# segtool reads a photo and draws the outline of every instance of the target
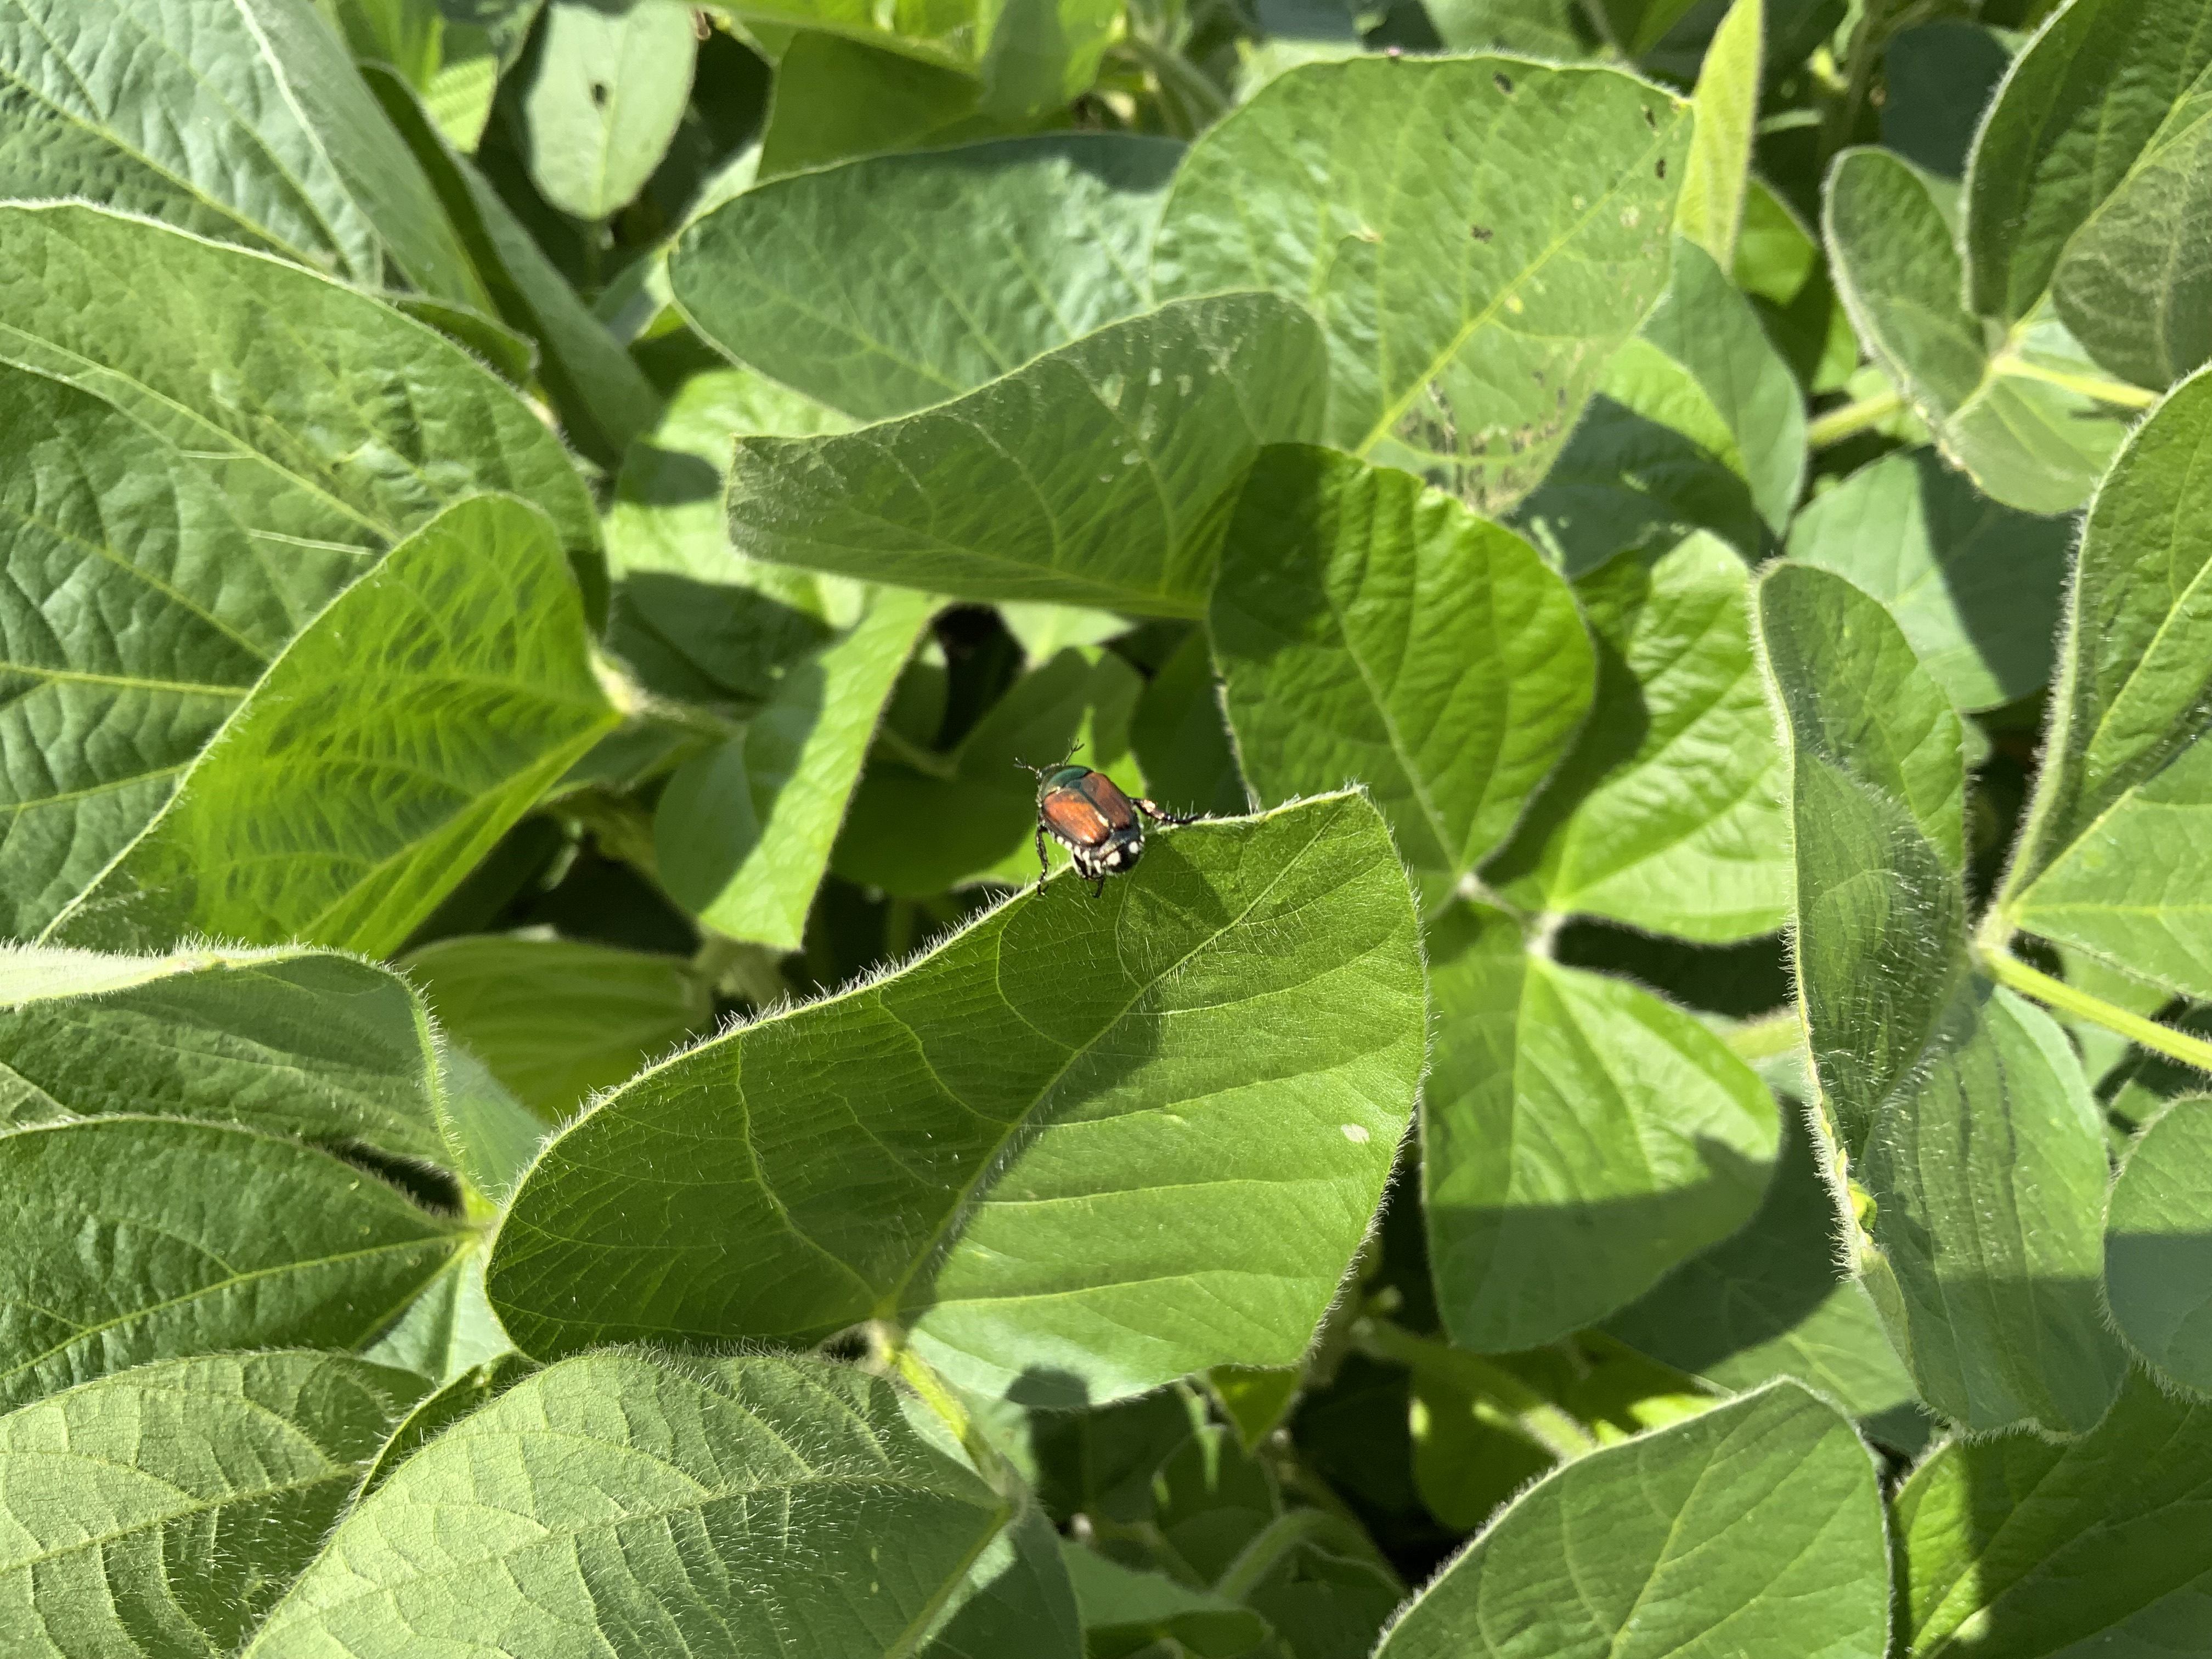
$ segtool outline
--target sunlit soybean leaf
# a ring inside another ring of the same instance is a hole
[[[1998,902],[2007,921],[2110,961],[2137,976],[2203,998],[2212,995],[2212,951],[2201,921],[2211,889],[2201,851],[2212,836],[2212,745],[2198,741],[2206,726],[2205,693],[2212,684],[2212,602],[2203,578],[2212,568],[2212,531],[2201,510],[2203,468],[2212,448],[2212,377],[2199,374],[2177,389],[2131,436],[2093,502],[2077,565],[2051,729],[2021,846]]]
[[[358,1347],[373,1339],[439,1271],[460,1242],[454,1223],[434,1218],[364,1170],[297,1143],[240,1128],[158,1119],[112,1116],[17,1130],[0,1138],[0,1190],[10,1195],[0,1224],[0,1402],[15,1403],[148,1360],[260,1346]]]
[[[2140,1133],[2112,1186],[2106,1218],[2105,1275],[2107,1302],[2123,1336],[2163,1377],[2203,1394],[2212,1394],[2212,1100],[2199,1095],[2175,1101]]]
[[[1920,173],[1887,151],[1858,148],[1838,155],[1827,178],[1823,228],[1836,283],[1861,340],[1929,426],[1946,455],[1970,473],[1985,493],[2008,505],[2035,514],[2063,513],[2081,505],[2125,432],[2125,422],[2087,394],[2061,382],[2094,374],[2056,324],[2032,315],[2021,319],[1995,357],[1989,352],[1981,320],[1965,310],[1959,299],[1962,277],[1953,234]]]
[[[2046,1659],[2091,1652],[2155,1655],[2196,1652],[2212,1641],[2212,1404],[2167,1395],[2139,1373],[2129,1377],[2109,1415],[2086,1436],[2060,1443],[2025,1433],[1948,1444],[1917,1468],[1894,1498],[1901,1579],[1897,1650],[1914,1659]]]
[[[885,702],[936,605],[927,594],[884,588],[872,594],[863,616],[845,635],[787,669],[771,700],[753,714],[744,732],[684,763],[669,780],[654,811],[657,871],[670,895],[716,933],[787,951],[797,950]]]
[[[1605,1330],[1643,1352],[1726,1388],[1743,1391],[1786,1374],[1814,1386],[1860,1419],[1905,1412],[1913,1398],[1911,1380],[1896,1357],[1863,1286],[1843,1279],[1836,1261],[1836,1221],[1832,1200],[1819,1173],[1807,1128],[1794,1106],[1784,1103],[1782,1154],[1758,1212],[1743,1229],[1684,1262],[1644,1296],[1605,1322]]]
[[[2203,268],[2203,222],[2212,163],[2212,46],[2200,0],[2075,0],[2016,59],[1990,110],[1967,170],[1965,243],[1971,305],[2008,324],[2030,313],[2048,289],[2065,321],[2105,368],[2156,390],[2197,367],[2212,350]]]
[[[1678,233],[1701,246],[1723,270],[1730,266],[1735,258],[1747,185],[1762,71],[1765,0],[1734,0],[1705,55],[1693,98],[1696,118],[1677,214]]]
[[[887,419],[959,395],[1151,305],[1146,261],[1180,145],[1139,134],[1068,133],[994,142],[915,155],[876,156],[762,185],[688,226],[670,257],[670,283],[692,325],[725,351],[788,386],[863,420]]]
[[[730,538],[738,551],[756,558],[977,599],[1051,600],[1149,615],[1196,616],[1202,611],[1225,517],[1222,499],[1263,444],[1310,437],[1318,422],[1326,368],[1322,340],[1305,310],[1267,294],[1232,294],[1178,302],[1107,327],[957,400],[839,437],[739,440],[728,492]]]
[[[142,1112],[246,1126],[328,1146],[365,1146],[393,1157],[447,1162],[434,1100],[435,1054],[422,1007],[398,975],[340,954],[294,949],[188,951],[164,957],[112,957],[63,949],[0,949],[0,1120],[12,1125]]]
[[[421,172],[364,88],[344,48],[307,0],[250,0],[214,7],[181,0],[21,0],[0,25],[0,195],[25,200],[76,197],[162,220],[206,236],[268,250],[369,288],[408,284],[455,301],[480,305],[483,292]]]
[[[682,959],[580,942],[486,935],[443,939],[410,954],[400,964],[434,1011],[442,1031],[483,1063],[497,1079],[544,1120],[558,1122],[593,1092],[622,1081],[713,1021],[712,996]]]
[[[1423,1201],[1439,1314],[1454,1344],[1480,1352],[1528,1349],[1593,1323],[1644,1292],[1675,1264],[1738,1230],[1757,1210],[1776,1155],[1778,1125],[1774,1101],[1755,1075],[1692,1017],[1623,981],[1556,964],[1524,951],[1518,924],[1503,913],[1468,903],[1431,923],[1427,938],[1436,1032],[1423,1108]]]
[[[1864,1446],[1835,1408],[1795,1382],[1783,1381],[1708,1413],[1567,1464],[1516,1501],[1401,1613],[1377,1650],[1377,1659],[1490,1659],[1537,1651],[1562,1659],[1655,1659],[1679,1654],[1802,1653],[1832,1659],[1879,1659],[1886,1647],[1891,1584],[1875,1466]]]
[[[2069,520],[2035,517],[1990,500],[1929,450],[1882,456],[1811,501],[1790,525],[1787,551],[1792,561],[1841,574],[1889,609],[1929,672],[1961,710],[1996,708],[2035,690],[2048,680],[2076,526]]]
[[[1299,1358],[1367,1224],[1409,1111],[1422,1051],[1421,980],[1407,883],[1379,815],[1362,797],[1336,794],[1259,817],[1155,832],[1137,869],[1095,898],[1069,878],[994,910],[898,974],[723,1036],[635,1080],[547,1147],[514,1199],[499,1232],[489,1280],[495,1307],[525,1351],[543,1357],[625,1339],[810,1341],[867,1318],[902,1320],[929,1360],[963,1383],[1055,1402],[1112,1399],[1216,1364],[1287,1364]]]
[[[170,1360],[93,1382],[0,1416],[0,1620],[13,1653],[43,1659],[93,1654],[230,1655],[319,1548],[387,1433],[425,1389],[421,1376],[334,1353],[281,1352]]]
[[[1748,633],[1747,572],[1740,556],[1712,537],[1698,535],[1657,557],[1626,553],[1580,580],[1575,588],[1599,647],[1595,702],[1572,752],[1545,786],[1510,845],[1486,867],[1485,880],[1515,903],[1532,911],[1605,916],[1643,929],[1717,943],[1773,931],[1789,914],[1791,876],[1787,823],[1782,811],[1783,763]]]
[[[618,1352],[578,1357],[522,1380],[404,1462],[345,1518],[246,1650],[254,1659],[396,1658],[435,1645],[497,1640],[510,1650],[562,1659],[611,1651],[765,1652],[793,1631],[820,1653],[980,1654],[963,1624],[1003,1614],[1012,1577],[1038,1571],[1033,1555],[1001,1551],[998,1582],[978,1586],[969,1575],[1012,1516],[1012,1503],[910,1424],[891,1385],[846,1367],[799,1358],[681,1359]],[[1064,1630],[1039,1619],[997,1650],[1073,1659],[1079,1648],[1070,1607]],[[1026,1600],[1048,1607],[1051,1589],[1038,1586]]]
[[[611,5],[586,0],[549,0],[539,24],[533,71],[516,103],[530,177],[549,204],[582,220],[604,221],[634,199],[665,152],[690,96],[696,42],[689,9],[653,0],[615,0]]]
[[[1669,289],[1639,333],[1605,366],[1595,399],[1547,477],[1516,516],[1570,575],[1578,575],[1626,548],[1667,544],[1693,528],[1707,528],[1754,559],[1782,537],[1802,489],[1806,456],[1802,400],[1790,366],[1770,342],[1755,310],[1703,248],[1678,238]]]
[[[1304,301],[1322,316],[1329,346],[1329,402],[1322,441],[1426,473],[1486,514],[1504,511],[1539,481],[1596,387],[1606,361],[1631,333],[1668,282],[1669,224],[1691,126],[1687,104],[1615,70],[1546,67],[1511,58],[1369,58],[1304,66],[1279,77],[1207,131],[1185,157],[1163,221],[1152,276],[1160,295],[1263,286]]]
[[[195,934],[263,941],[301,938],[380,956],[397,947],[442,895],[617,718],[588,663],[583,608],[548,520],[523,501],[488,496],[457,504],[410,536],[295,638],[190,769],[161,814],[46,930],[55,942],[108,949],[147,948]]]
[[[467,159],[459,155],[410,91],[380,65],[367,64],[362,72],[421,165],[502,319],[539,347],[538,376],[573,443],[605,465],[618,463],[627,444],[655,421],[660,400],[633,359],[586,307],[515,216]]]
[[[982,88],[975,76],[958,70],[829,32],[799,32],[776,59],[773,97],[761,138],[755,177],[763,183],[870,155],[944,145],[996,133],[994,125],[978,116]]]
[[[1734,283],[1751,301],[1766,333],[1808,392],[1842,390],[1859,364],[1859,348],[1849,319],[1838,300],[1818,238],[1771,187],[1754,176],[1747,181],[1735,257],[1729,270]]]
[[[1565,751],[1590,702],[1592,649],[1567,586],[1527,543],[1405,472],[1372,467],[1339,452],[1282,445],[1261,451],[1234,506],[1207,624],[1244,775],[1261,799],[1271,801],[1363,780],[1389,820],[1402,856],[1419,869],[1461,876],[1505,837],[1534,790]]]
[[[1791,806],[1797,870],[1796,975],[1819,1089],[1821,1132],[1857,1213],[1846,1217],[1851,1257],[1929,1406],[1977,1431],[2033,1422],[2054,1431],[2081,1431],[2100,1418],[2124,1367],[2098,1310],[2102,1196],[2106,1171],[2102,1129],[2074,1053],[2051,1018],[1976,974],[1966,952],[1960,720],[1886,611],[1842,578],[1785,562],[1761,580],[1756,600],[1765,664],[1792,744]]]

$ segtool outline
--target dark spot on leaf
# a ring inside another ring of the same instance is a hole
[[[1496,73],[1492,77],[1500,92],[1508,96],[1513,95],[1514,85],[1510,79],[1502,73]]]
[[[609,88],[605,82],[593,82],[590,88],[591,96],[595,107],[605,108],[608,99]]]
[[[1655,111],[1649,106],[1644,108],[1643,113],[1648,127],[1656,131],[1657,124]]]
[[[1663,180],[1667,173],[1667,163],[1663,156],[1657,160],[1656,166],[1656,173],[1657,178]]]
[[[1492,240],[1494,232],[1489,228],[1477,224],[1470,226],[1470,234],[1478,241],[1486,243]]]
[[[1566,407],[1568,400],[1568,394],[1565,386],[1558,389],[1556,395],[1557,406],[1563,410]]]
[[[1534,370],[1531,372],[1534,381],[1540,386],[1545,384],[1547,379],[1541,370]]]

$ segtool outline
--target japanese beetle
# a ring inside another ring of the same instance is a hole
[[[1067,849],[1078,874],[1091,882],[1093,897],[1102,894],[1106,877],[1133,869],[1144,850],[1144,828],[1139,814],[1158,823],[1174,825],[1193,823],[1195,817],[1168,813],[1148,799],[1127,797],[1109,777],[1069,761],[1048,769],[1017,763],[1038,778],[1036,846],[1040,865],[1038,890],[1041,893],[1050,870],[1044,842],[1048,832]]]

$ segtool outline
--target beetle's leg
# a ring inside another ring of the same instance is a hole
[[[1043,825],[1040,823],[1036,830],[1035,845],[1040,866],[1040,874],[1037,883],[1037,890],[1041,895],[1043,890],[1050,871],[1045,847],[1045,832]]]
[[[1092,878],[1092,896],[1095,900],[1102,896],[1107,878],[1103,874]]]
[[[1135,798],[1133,802],[1147,817],[1157,823],[1170,825],[1184,825],[1199,821],[1206,815],[1198,813],[1177,814],[1165,811],[1148,798]]]

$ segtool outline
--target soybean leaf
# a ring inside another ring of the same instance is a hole
[[[2049,679],[2075,526],[2068,520],[2034,517],[1991,501],[1929,450],[1882,456],[1811,501],[1790,526],[1787,550],[1791,560],[1842,575],[1887,608],[1931,676],[1962,711],[1991,708],[2032,693]]]
[[[487,1301],[483,1285],[484,1240],[480,1233],[466,1240],[445,1267],[362,1352],[368,1359],[414,1371],[442,1386],[484,1365],[495,1364],[516,1352]],[[482,1188],[496,1202],[512,1185],[516,1170],[499,1184]],[[517,1105],[514,1109],[528,1123],[529,1115]],[[529,1146],[520,1162],[526,1164]]]
[[[1783,763],[1751,644],[1747,611],[1748,577],[1740,556],[1712,537],[1698,535],[1660,556],[1626,553],[1577,581],[1577,592],[1598,647],[1597,690],[1591,715],[1572,751],[1544,787],[1510,844],[1486,867],[1485,882],[1528,911],[1607,916],[1639,928],[1715,943],[1772,931],[1787,916],[1792,878],[1781,805]]]
[[[1072,1541],[1063,1546],[1063,1556],[1089,1642],[1116,1652],[1134,1652],[1152,1643],[1172,1642],[1200,1659],[1224,1659],[1250,1652],[1272,1633],[1266,1620],[1246,1607],[1206,1590],[1191,1589],[1164,1572],[1135,1570]]]
[[[1883,51],[1886,96],[1881,110],[1881,143],[1934,178],[1956,182],[1965,173],[1976,129],[2012,61],[2012,53],[1995,29],[1970,22],[1945,20],[1905,28],[1891,37]]]
[[[719,933],[786,951],[797,950],[883,709],[936,604],[927,595],[885,588],[872,594],[860,619],[842,637],[787,669],[771,700],[754,714],[743,732],[684,763],[670,779],[654,811],[657,872],[670,895]]]
[[[905,896],[924,896],[985,877],[1023,886],[1036,879],[1036,780],[1024,766],[1049,765],[1083,745],[1083,760],[1135,796],[1146,793],[1145,784],[1127,759],[1126,742],[1108,741],[1097,729],[1119,702],[1133,702],[1138,677],[1127,663],[1109,654],[1070,648],[1014,683],[949,756],[879,754],[870,762],[832,855],[833,867],[842,878]]]
[[[314,1553],[392,1425],[424,1389],[421,1376],[338,1354],[280,1352],[168,1360],[89,1382],[0,1416],[0,1615],[15,1653],[46,1659],[92,1653],[232,1654]]]
[[[1859,348],[1850,321],[1837,297],[1820,241],[1771,187],[1754,176],[1747,184],[1735,258],[1730,273],[1735,285],[1749,299],[1771,340],[1808,394],[1844,389],[1859,363]]]
[[[157,947],[193,934],[261,941],[304,938],[381,956],[399,945],[441,896],[616,719],[587,660],[583,610],[548,520],[522,501],[487,496],[456,504],[423,526],[333,602],[286,647],[191,765],[159,813],[58,915],[42,935],[61,943],[111,949]]]
[[[994,133],[996,125],[978,116],[982,88],[971,75],[830,33],[809,30],[798,33],[776,60],[772,104],[762,137],[756,177],[765,182],[867,155],[945,144]]]
[[[1757,604],[1766,671],[1785,718],[1792,753],[1791,806],[1797,870],[1796,975],[1819,1091],[1818,1130],[1851,1199],[1847,1249],[1929,1406],[1978,1431],[2031,1421],[2055,1431],[2081,1431],[2100,1417],[2124,1366],[2097,1309],[2100,1208],[2106,1168],[2101,1129],[2075,1054],[2050,1017],[1982,978],[1968,962],[1962,876],[1964,782],[1960,719],[1885,610],[1840,577],[1784,562],[1761,580]]]
[[[1103,329],[952,402],[844,435],[808,439],[740,438],[728,493],[730,538],[740,552],[756,558],[977,599],[1048,599],[1153,615],[1197,616],[1202,608],[1225,515],[1218,504],[1263,444],[1307,437],[1317,422],[1324,367],[1321,337],[1303,308],[1267,295],[1233,294],[1178,302]]]
[[[15,1404],[149,1359],[261,1346],[357,1347],[371,1340],[444,1266],[459,1242],[454,1225],[428,1215],[364,1170],[297,1143],[239,1127],[120,1115],[16,1130],[0,1137],[0,1188],[10,1199],[0,1219],[0,1401]]]
[[[2122,1335],[2161,1377],[2201,1393],[2212,1394],[2212,1194],[2204,1175],[2212,1166],[2212,1099],[2196,1095],[2173,1102],[2139,1133],[2112,1186],[2106,1217],[2105,1280],[2107,1303]]]
[[[2212,746],[2197,742],[2206,726],[2208,578],[2212,573],[2212,537],[2197,505],[2206,447],[2212,442],[2212,377],[2185,381],[2131,436],[2092,503],[2073,586],[2051,729],[2021,842],[1997,902],[2004,920],[2104,958],[2140,977],[2202,997],[2212,994],[2212,959],[2200,917],[2210,899],[2196,854],[2212,797]]]
[[[2021,317],[1994,354],[1986,343],[1982,322],[1960,305],[1961,269],[1952,232],[1923,179],[1909,164],[1883,150],[1862,149],[1843,152],[1830,170],[1822,228],[1838,292],[1863,343],[1929,428],[1943,453],[1996,500],[2032,514],[2062,514],[2081,504],[2126,431],[2124,422],[2072,384],[2091,369],[2062,326],[2036,313]]]
[[[1139,134],[1072,133],[1012,139],[916,155],[876,156],[762,185],[687,226],[669,259],[670,283],[692,325],[730,355],[822,403],[869,421],[901,415],[965,392],[1151,305],[1146,264],[1180,145]]]
[[[683,959],[571,940],[471,935],[440,941],[412,952],[399,963],[435,1012],[441,1026],[542,1120],[558,1122],[593,1093],[620,1082],[713,1022],[710,992]]]
[[[213,7],[183,0],[18,0],[0,37],[0,76],[11,88],[0,153],[0,196],[18,198],[78,198],[164,220],[199,234],[268,250],[371,289],[406,282],[431,295],[481,307],[484,295],[420,170],[367,94],[343,49],[307,0],[248,0]]]
[[[1251,804],[1236,757],[1204,633],[1194,630],[1146,684],[1131,717],[1130,733],[1133,756],[1156,799],[1172,811],[1231,815],[1249,810]]]
[[[1402,471],[1376,468],[1334,451],[1285,444],[1261,450],[1233,507],[1207,623],[1244,776],[1264,801],[1364,781],[1390,821],[1401,855],[1418,868],[1459,877],[1505,837],[1534,789],[1565,751],[1589,704],[1593,676],[1589,643],[1566,586],[1526,543]]]
[[[1431,0],[1424,7],[1443,46],[1453,52],[1496,51],[1557,60],[1570,60],[1588,55],[1596,40],[1582,6],[1574,0]]]
[[[1967,171],[1965,243],[1969,303],[2008,325],[2030,314],[2048,289],[2062,318],[2104,367],[2155,390],[2197,368],[2212,350],[2199,258],[2212,106],[2212,43],[2198,0],[2074,0],[2014,63],[1987,117]]]
[[[2212,1637],[2212,1404],[2168,1396],[2139,1373],[2129,1377],[2108,1416],[2090,1432],[2065,1443],[2021,1434],[1948,1443],[1917,1468],[1894,1499],[1899,1563],[1899,1650],[1915,1659],[1972,1654],[1978,1659],[2054,1659],[2061,1654],[2190,1652]]]
[[[1913,1400],[1911,1380],[1893,1352],[1863,1286],[1843,1279],[1837,1266],[1834,1206],[1817,1167],[1808,1131],[1796,1110],[1784,1109],[1782,1152],[1759,1212],[1743,1229],[1684,1262],[1644,1296],[1605,1321],[1605,1330],[1641,1352],[1728,1389],[1745,1391],[1784,1374],[1803,1380],[1862,1419],[1893,1413],[1901,1419]]]
[[[386,969],[333,953],[301,950],[191,951],[165,957],[117,957],[61,949],[0,948],[0,1120],[14,1126],[76,1117],[143,1113],[241,1125],[331,1146],[367,1146],[390,1156],[436,1163],[449,1159],[436,1109],[435,1054],[422,1007],[404,981]]]
[[[1881,1507],[1873,1462],[1849,1425],[1826,1401],[1786,1379],[1694,1418],[1566,1464],[1519,1498],[1404,1610],[1377,1650],[1377,1659],[1460,1659],[1539,1651],[1567,1658],[1655,1659],[1665,1654],[1802,1652],[1834,1659],[1877,1659],[1885,1651],[1890,1585]],[[1567,1587],[1561,1583],[1562,1552],[1582,1565]]]
[[[1249,820],[1192,826],[1150,836],[1141,867],[1095,900],[1068,878],[994,910],[897,975],[720,1037],[634,1081],[550,1144],[516,1194],[497,1237],[489,1280],[495,1307],[525,1351],[542,1356],[625,1339],[810,1341],[867,1318],[908,1322],[917,1349],[960,1384],[1039,1400],[1113,1399],[1215,1364],[1286,1364],[1300,1356],[1364,1229],[1408,1114],[1423,1046],[1420,973],[1406,880],[1378,814],[1359,796],[1337,794]],[[672,1136],[693,1150],[669,1162]]]
[[[1422,1185],[1429,1253],[1443,1325],[1455,1345],[1482,1353],[1529,1349],[1596,1322],[1642,1294],[1677,1263],[1738,1230],[1757,1211],[1776,1153],[1778,1125],[1773,1099],[1751,1071],[1692,1017],[1623,981],[1559,965],[1524,951],[1518,924],[1502,912],[1466,903],[1431,921],[1426,939],[1437,1020],[1430,1074],[1424,1091]]]
[[[1571,576],[1592,568],[1623,549],[1670,541],[1696,526],[1710,529],[1754,559],[1784,532],[1800,494],[1805,465],[1804,415],[1796,380],[1741,293],[1702,248],[1678,239],[1669,289],[1639,333],[1605,366],[1597,398],[1541,487],[1524,503],[1518,516]]]
[[[1677,233],[1703,248],[1723,271],[1735,261],[1749,175],[1763,65],[1765,0],[1733,0],[1705,52],[1692,99],[1696,117],[1677,212]]]
[[[540,348],[538,375],[572,442],[604,465],[618,463],[629,441],[653,425],[660,400],[635,362],[590,310],[475,167],[460,154],[397,76],[373,64],[362,74],[418,160],[501,318]]]
[[[491,1630],[511,1649],[549,1656],[728,1645],[743,1632],[801,1630],[820,1652],[975,1653],[963,1624],[1003,1613],[1017,1578],[1038,1573],[1037,1557],[1000,1540],[1013,1504],[909,1423],[890,1384],[820,1360],[757,1357],[700,1361],[612,1352],[576,1358],[524,1379],[399,1464],[341,1523],[244,1651],[258,1659],[344,1650],[364,1659],[419,1652],[423,1643],[477,1643]],[[1070,1659],[1080,1650],[1070,1607],[1063,1629],[1049,1620],[1053,1586],[1032,1585],[1025,1600],[1046,1612],[997,1650]],[[997,1583],[973,1582],[979,1559],[996,1568]]]
[[[356,1502],[375,1491],[397,1467],[445,1428],[478,1410],[537,1369],[531,1361],[511,1351],[465,1370],[423,1397],[392,1430],[358,1483]]]
[[[1152,272],[1160,295],[1267,287],[1310,305],[1322,317],[1328,344],[1328,409],[1318,438],[1338,447],[1423,471],[1484,513],[1502,512],[1538,483],[1597,386],[1606,361],[1630,334],[1667,283],[1669,222],[1691,125],[1686,104],[1615,70],[1547,67],[1509,58],[1366,58],[1302,66],[1276,79],[1203,135],[1183,160],[1162,223]],[[1527,188],[1532,169],[1542,169],[1544,188]]]
[[[549,0],[538,27],[533,72],[516,102],[531,180],[549,204],[582,220],[605,221],[635,198],[669,147],[690,95],[696,42],[688,10],[653,0]]]
[[[1694,9],[1695,0],[1595,0],[1590,9],[1608,37],[1624,56],[1632,59],[1649,54]]]

